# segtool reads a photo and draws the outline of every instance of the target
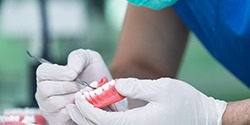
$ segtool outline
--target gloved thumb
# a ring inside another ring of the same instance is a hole
[[[128,97],[126,98],[137,99],[144,100],[150,102],[150,101],[154,101],[160,93],[157,91],[159,88],[159,86],[157,86],[154,80],[141,80],[134,78],[128,78],[124,79],[118,79],[115,85],[116,90],[122,95]]]

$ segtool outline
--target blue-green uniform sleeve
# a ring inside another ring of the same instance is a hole
[[[144,6],[151,9],[158,10],[171,6],[177,2],[177,0],[128,0],[128,2],[136,6]]]

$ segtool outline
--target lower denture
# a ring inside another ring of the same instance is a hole
[[[0,121],[0,125],[27,125],[24,123],[22,123],[22,121],[25,117],[26,115],[22,115],[14,114],[12,115],[7,115],[4,117],[19,116],[20,117],[19,121],[11,121],[7,122],[9,121],[2,123]],[[36,114],[32,116],[35,118],[35,123],[32,124],[35,124],[42,125],[46,125],[46,121],[42,116],[41,114]],[[27,116],[31,116],[32,115],[27,115]],[[29,123],[31,124],[33,123]]]
[[[89,102],[94,105],[94,106],[98,108],[102,108],[119,101],[125,98],[125,97],[119,94],[116,90],[114,85],[113,85],[111,86],[110,86],[108,90],[103,91],[101,94],[97,95],[93,96],[95,97],[86,98],[88,101]],[[97,89],[98,88],[107,83],[108,81],[109,80],[105,77],[103,77],[98,84],[98,85]]]

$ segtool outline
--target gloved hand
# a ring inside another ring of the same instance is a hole
[[[108,112],[94,107],[84,99],[84,96],[77,94],[75,95],[76,99],[75,101],[76,105],[71,105],[67,106],[67,110],[74,121],[79,124],[83,123],[87,124],[86,120],[90,120],[94,123],[87,123],[90,125],[96,124],[99,125],[185,125],[221,125],[222,120],[221,120],[226,106],[226,102],[222,101],[216,100],[203,94],[188,84],[182,81],[177,80],[168,78],[163,78],[156,80],[140,80],[132,78],[127,79],[118,79],[115,87],[119,93],[130,98],[143,100],[148,101],[148,104],[145,106],[128,110],[124,112]]]
[[[129,0],[127,1],[136,6],[143,6],[156,10],[158,10],[171,6],[177,2],[177,0]]]
[[[74,103],[74,93],[85,87],[73,81],[77,78],[77,77],[90,83],[93,81],[98,81],[104,76],[111,80],[111,76],[104,62],[99,54],[95,51],[79,49],[70,53],[68,57],[68,62],[66,66],[62,66],[55,64],[44,63],[39,66],[37,70],[37,91],[35,96],[42,114],[51,125],[72,125],[72,121],[69,116],[65,109],[66,105]]]

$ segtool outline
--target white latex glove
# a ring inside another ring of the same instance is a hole
[[[104,62],[99,54],[95,51],[79,49],[70,53],[68,57],[68,62],[66,66],[63,66],[55,64],[44,63],[39,66],[37,70],[37,91],[35,96],[42,114],[51,125],[72,125],[72,121],[69,116],[65,109],[66,105],[74,103],[74,93],[85,87],[75,82],[74,81],[77,77],[90,83],[93,81],[98,81],[105,76],[109,79],[111,79],[111,76]]]
[[[86,120],[90,120],[94,123],[89,123],[89,125],[97,124],[98,125],[221,125],[222,120],[221,120],[226,106],[226,102],[222,101],[216,100],[203,94],[188,84],[182,81],[177,80],[168,78],[163,78],[156,80],[140,80],[132,78],[127,79],[118,79],[115,86],[118,92],[123,95],[129,98],[138,99],[144,100],[150,102],[145,106],[141,107],[125,111],[126,112],[108,112],[94,107],[83,98],[85,97],[78,94],[75,95],[76,99],[75,102],[77,106],[71,105],[67,106],[67,110],[74,121],[79,124],[87,124]]]

